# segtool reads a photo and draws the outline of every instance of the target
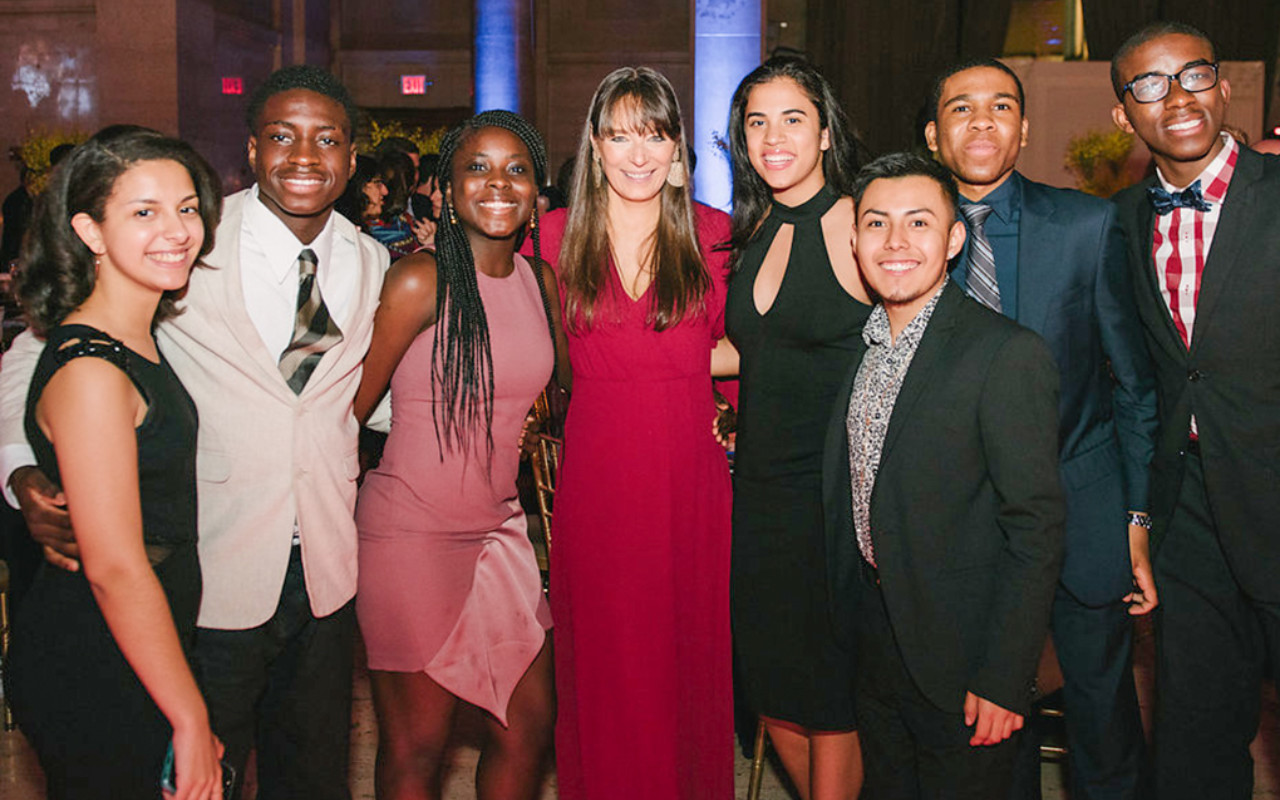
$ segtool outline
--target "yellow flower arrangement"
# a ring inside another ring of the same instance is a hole
[[[1130,181],[1125,171],[1126,164],[1134,145],[1134,135],[1115,129],[1108,132],[1093,130],[1071,139],[1066,152],[1065,167],[1076,174],[1078,187],[1084,192],[1103,197],[1109,197],[1129,185]]]
[[[30,187],[34,195],[43,191],[48,180],[50,167],[49,153],[56,147],[63,144],[77,145],[87,139],[87,134],[80,131],[53,131],[42,129],[36,129],[29,132],[28,136],[16,149],[17,155],[31,174]]]
[[[439,153],[440,143],[447,130],[444,126],[428,132],[417,126],[411,128],[396,120],[381,125],[377,120],[369,122],[368,149],[362,148],[362,153],[372,153],[385,138],[400,137],[410,140],[417,146],[420,153],[425,154]]]

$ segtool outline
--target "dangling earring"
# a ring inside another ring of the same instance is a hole
[[[529,225],[531,231],[536,230],[538,221],[538,213],[536,204],[535,204]]]
[[[94,254],[94,258],[95,278],[100,270],[102,256],[98,254]]]
[[[452,225],[457,225],[458,221],[454,212],[454,208],[450,204],[446,203],[446,209],[448,213],[449,220]]]
[[[677,188],[683,187],[686,182],[686,175],[683,162],[677,156],[670,166],[666,181],[671,186]]]

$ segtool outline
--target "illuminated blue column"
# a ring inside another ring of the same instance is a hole
[[[731,202],[731,181],[729,162],[716,140],[726,140],[729,108],[733,92],[741,78],[761,63],[762,31],[763,26],[761,0],[696,0],[695,23],[695,118],[692,144],[698,160],[695,178],[695,194],[698,200],[715,207],[728,210]]]
[[[502,109],[513,111],[532,119],[531,89],[532,79],[532,57],[530,31],[532,3],[528,0],[474,0],[474,37],[473,62],[475,111]]]

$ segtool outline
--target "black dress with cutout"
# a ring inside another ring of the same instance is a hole
[[[83,572],[69,572],[44,564],[15,623],[7,676],[14,715],[37,753],[47,778],[49,798],[159,798],[162,762],[173,731],[117,647]],[[144,545],[165,594],[185,650],[194,633],[201,588],[198,557],[195,467],[197,418],[194,404],[166,361],[151,362],[99,330],[84,325],[63,325],[51,331],[33,376],[27,403],[26,430],[40,469],[57,485],[60,481],[54,448],[35,423],[35,410],[44,388],[60,367],[80,357],[106,359],[127,374],[147,403],[147,413],[136,433]]]
[[[849,295],[835,277],[820,221],[839,199],[826,187],[797,208],[775,202],[733,275],[726,303],[726,330],[740,354],[740,402],[734,480],[733,535],[731,584],[734,645],[746,697],[756,713],[816,730],[844,730],[854,727],[852,656],[834,641],[827,596],[822,500],[822,459],[825,433],[837,392],[852,360],[871,308]],[[754,285],[769,248],[783,225],[795,226],[786,270],[775,300],[762,315],[754,304]]]

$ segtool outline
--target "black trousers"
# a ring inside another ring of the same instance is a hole
[[[1019,734],[995,746],[969,746],[973,728],[964,725],[963,713],[943,711],[927,699],[915,685],[900,654],[880,589],[869,567],[865,566],[858,604],[856,705],[865,767],[865,797],[869,800],[989,800],[1008,797]]]
[[[1052,637],[1065,680],[1063,691],[1071,797],[1075,800],[1141,800],[1150,796],[1148,759],[1133,674],[1132,656],[1133,619],[1128,613],[1128,605],[1120,600],[1100,607],[1085,606],[1059,584],[1056,591],[1052,613]],[[1009,800],[1040,800],[1040,752],[1043,734],[1029,718],[1019,749],[1015,786]]]
[[[1263,602],[1247,595],[1237,583],[1222,547],[1205,487],[1202,462],[1194,449],[1189,448],[1176,510],[1154,560],[1154,571],[1160,602],[1156,627],[1158,703],[1155,716],[1156,796],[1161,800],[1250,798],[1253,785],[1253,763],[1248,748],[1259,726],[1261,681],[1270,651],[1271,677],[1275,681],[1280,648],[1280,605]],[[1275,525],[1275,520],[1258,520],[1257,525]]]
[[[300,547],[294,545],[279,605],[273,617],[259,627],[243,630],[198,629],[195,655],[200,682],[209,709],[213,729],[226,746],[225,760],[237,770],[236,799],[244,782],[245,763],[252,747],[257,746],[257,772],[260,800],[351,800],[348,779],[354,625],[354,600],[330,616],[319,618],[312,616],[303,574]]]

